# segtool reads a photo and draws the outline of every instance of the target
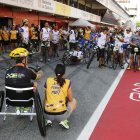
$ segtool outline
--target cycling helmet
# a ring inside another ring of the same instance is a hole
[[[95,30],[95,27],[92,27],[91,30]]]
[[[127,31],[131,31],[131,27],[127,27],[126,30]]]
[[[136,32],[140,31],[140,27],[137,27],[136,30]]]
[[[23,58],[28,56],[28,51],[26,49],[22,48],[18,48],[14,50],[10,53],[9,57],[10,56],[11,58],[20,59],[18,58]]]
[[[27,21],[29,20],[26,19],[22,20],[22,23],[29,22]]]
[[[55,27],[53,28],[57,30],[59,28],[57,26],[53,26]]]
[[[116,29],[121,29],[121,27],[120,26],[116,26],[115,29],[118,30]]]
[[[79,32],[82,33],[82,29],[79,29]]]
[[[109,28],[107,27],[102,27],[102,30],[109,30]]]

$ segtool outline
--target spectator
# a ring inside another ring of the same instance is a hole
[[[63,33],[63,26],[60,26],[59,35],[60,33],[59,40],[59,49],[62,50],[63,48],[63,42],[64,38]]]
[[[10,33],[11,29],[11,25],[9,25],[8,30]]]

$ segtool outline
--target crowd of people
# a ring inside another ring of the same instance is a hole
[[[40,30],[38,26],[35,27],[32,23],[30,30],[28,27],[28,20],[24,18],[22,28],[20,25],[16,26],[9,26],[8,29],[5,25],[0,31],[0,42],[2,45],[2,53],[7,53],[7,48],[10,40],[11,46],[11,51],[10,56],[16,60],[16,65],[8,70],[6,76],[6,82],[16,84],[20,84],[29,83],[33,80],[39,80],[43,75],[42,70],[37,73],[34,72],[28,68],[27,63],[28,51],[32,51],[34,46],[35,40],[41,41],[41,57],[40,61],[42,61],[43,56],[43,52],[44,46],[47,46],[48,54],[48,59],[49,63],[51,58],[54,44],[54,41],[57,42],[57,55],[59,58],[59,51],[63,50],[67,45],[64,44],[69,44],[69,48],[65,48],[73,52],[73,56],[76,56],[79,61],[83,58],[83,54],[79,48],[83,47],[87,48],[90,52],[91,44],[95,44],[91,47],[99,46],[99,68],[103,67],[107,68],[104,61],[104,51],[107,43],[112,44],[119,47],[119,51],[121,58],[121,68],[124,69],[123,65],[125,58],[127,47],[129,44],[133,47],[140,47],[140,32],[140,28],[137,29],[136,33],[131,32],[131,28],[129,27],[125,28],[118,26],[114,28],[114,30],[109,31],[108,27],[103,27],[101,32],[97,32],[96,27],[88,27],[84,28],[78,27],[70,27],[70,29],[61,26],[59,30],[57,26],[50,27],[48,22],[45,22],[44,27]],[[61,126],[69,130],[68,122],[67,120],[71,113],[75,110],[77,102],[72,95],[71,85],[71,81],[67,79],[64,79],[65,72],[65,66],[58,64],[55,69],[55,77],[47,79],[44,86],[45,91],[44,108],[44,115],[46,119],[46,125],[52,125],[52,121],[59,121]],[[132,49],[131,54],[130,66],[126,69],[130,70],[134,53],[134,49]],[[37,89],[38,83],[34,82],[34,88]],[[20,77],[15,78],[16,73],[20,73]],[[113,50],[113,57],[116,52],[115,46]],[[113,66],[113,58],[112,56],[112,60],[110,68],[114,67]],[[137,54],[139,60],[140,54],[140,48]],[[24,111],[28,111],[29,109],[25,107]],[[29,46],[29,39],[32,42]],[[21,108],[17,107],[16,109],[18,110]],[[138,59],[138,67],[139,65],[139,61]],[[140,70],[140,67],[137,68]]]

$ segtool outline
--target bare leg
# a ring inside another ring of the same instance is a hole
[[[11,43],[11,51],[15,50],[14,49],[14,43]]]
[[[134,58],[134,54],[131,54],[131,56],[129,66],[133,65],[132,64],[133,58]]]
[[[17,48],[18,44],[16,42],[15,45],[15,50]]]
[[[101,62],[102,58],[99,58],[99,65],[101,65]]]
[[[113,55],[111,65],[113,65],[113,61],[116,51],[113,51]]]
[[[75,110],[77,105],[77,101],[73,98],[73,101],[72,102],[68,102],[68,106],[69,105],[71,109],[71,113]]]
[[[121,61],[122,67],[123,65],[123,53],[120,53]]]
[[[46,48],[48,49],[48,59],[50,59],[50,47]]]
[[[41,48],[41,59],[43,59],[43,52],[44,48],[42,46]]]
[[[137,56],[138,60],[138,68],[140,65],[140,55]]]

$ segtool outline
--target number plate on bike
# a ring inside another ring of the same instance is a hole
[[[52,42],[55,44],[57,44],[57,41]]]
[[[130,45],[128,45],[127,48],[130,48]]]
[[[138,48],[134,48],[134,51],[137,52],[138,52]]]
[[[115,50],[119,50],[119,47],[115,47]]]
[[[85,41],[85,43],[88,43],[88,41]]]

